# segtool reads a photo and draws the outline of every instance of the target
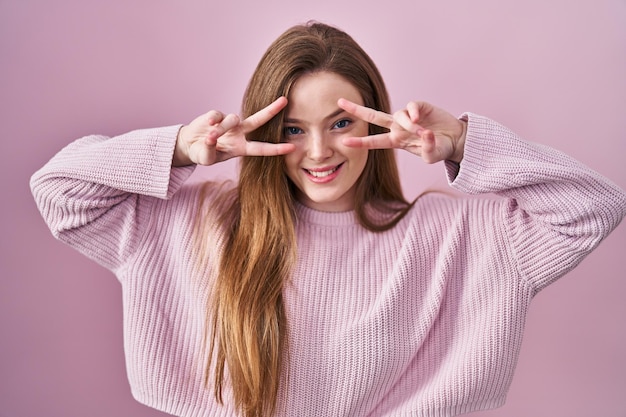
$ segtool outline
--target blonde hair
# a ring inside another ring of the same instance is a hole
[[[286,176],[283,157],[250,157],[242,157],[238,186],[223,200],[229,202],[220,219],[225,234],[216,283],[209,301],[210,354],[206,369],[206,382],[209,387],[211,362],[215,359],[214,388],[217,400],[222,404],[226,369],[233,394],[234,407],[246,417],[268,416],[275,412],[282,373],[287,361],[288,330],[282,292],[296,261],[294,186]],[[354,85],[361,93],[365,106],[388,112],[390,108],[389,99],[382,77],[371,59],[347,33],[325,24],[310,22],[289,29],[273,42],[260,61],[250,81],[243,99],[242,113],[245,118],[266,106],[280,96],[287,96],[296,80],[304,74],[325,71],[338,74]],[[369,151],[367,163],[356,185],[355,215],[362,226],[373,231],[384,231],[394,226],[411,207],[402,194],[394,152],[387,149]],[[278,143],[283,139],[283,111],[266,124],[248,135],[248,139]],[[370,134],[383,132],[382,128],[370,125]]]

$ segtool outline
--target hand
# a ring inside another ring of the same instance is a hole
[[[433,163],[444,160],[449,160],[460,163],[463,157],[466,128],[466,122],[462,121],[445,111],[425,102],[410,102],[405,109],[399,111],[392,115],[356,104],[341,98],[338,102],[339,107],[359,118],[369,123],[389,129],[388,133],[359,137],[352,137],[344,139],[343,143],[348,146],[371,148],[401,148],[419,156],[427,163]]]
[[[294,150],[296,145],[285,143],[269,143],[257,141],[248,141],[245,135],[253,131],[266,123],[281,111],[286,105],[288,100],[284,97],[280,97],[271,104],[252,115],[242,121],[236,114],[225,115],[218,111],[213,110],[195,119],[188,125],[183,126],[179,131],[172,163],[173,166],[181,166],[194,164],[205,165],[211,165],[238,156],[272,156],[285,154]]]

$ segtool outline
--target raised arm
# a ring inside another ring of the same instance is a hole
[[[505,227],[510,247],[518,261],[519,270],[534,288],[541,289],[573,268],[616,228],[626,214],[626,193],[613,182],[562,152],[547,146],[526,141],[504,126],[485,117],[469,113],[461,117],[468,121],[463,160],[460,165],[446,163],[450,184],[458,190],[471,194],[494,193],[506,198],[501,207],[501,222]]]
[[[345,139],[345,145],[372,148],[395,148],[404,149],[419,156],[427,163],[445,161],[449,181],[452,187],[469,194],[495,193],[508,199],[502,204],[501,218],[483,219],[483,223],[491,220],[496,227],[503,225],[521,272],[535,289],[542,288],[574,267],[604,239],[621,221],[626,214],[626,193],[611,181],[561,152],[549,147],[524,141],[507,128],[491,120],[477,115],[467,114],[458,119],[443,110],[424,102],[412,102],[404,109],[392,115],[364,107],[341,99],[338,104],[345,110],[364,120],[389,129],[389,133]]]
[[[172,169],[172,155],[180,125],[162,128],[139,130],[115,137],[92,135],[77,140],[64,148],[31,177],[31,189],[38,207],[53,235],[108,268],[114,270],[122,265],[137,248],[140,237],[150,218],[150,210],[157,199],[169,199],[175,194],[193,171],[193,166]]]
[[[139,130],[115,137],[89,136],[78,140],[64,148],[31,178],[31,188],[42,216],[55,236],[110,269],[119,268],[137,249],[144,231],[151,218],[151,209],[159,200],[170,199],[180,188],[192,172],[195,164],[209,165],[240,155],[279,155],[292,150],[294,145],[248,141],[244,136],[274,117],[286,104],[286,98],[280,98],[255,114],[243,120],[235,115],[224,115],[217,111],[211,111],[197,118],[188,125],[154,129]]]

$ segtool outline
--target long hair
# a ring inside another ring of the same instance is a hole
[[[209,302],[211,339],[209,359],[206,370],[206,384],[210,385],[210,368],[214,362],[214,388],[217,401],[223,403],[224,384],[230,382],[235,407],[246,417],[268,416],[275,412],[282,372],[287,363],[288,326],[282,295],[296,258],[294,187],[285,173],[284,159],[280,157],[250,157],[241,158],[239,181],[220,220],[225,230],[225,244],[220,259],[217,279]],[[312,22],[289,29],[273,42],[258,64],[245,93],[241,113],[245,118],[266,106],[280,96],[288,96],[291,88],[301,75],[324,71],[335,73],[343,77],[357,88],[361,95],[365,106],[388,112],[390,108],[388,94],[381,75],[371,59],[349,35],[331,26]],[[370,150],[365,168],[356,185],[355,210],[356,218],[363,227],[373,231],[384,231],[394,226],[411,207],[402,194],[394,152],[390,150]],[[248,135],[248,139],[277,143],[283,140],[283,111],[267,123]],[[382,128],[370,124],[369,134],[383,133]]]

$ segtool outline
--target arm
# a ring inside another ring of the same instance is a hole
[[[211,111],[197,118],[187,126],[135,131],[118,137],[91,136],[80,139],[65,148],[31,178],[31,188],[38,206],[53,235],[110,269],[119,268],[138,247],[142,233],[149,221],[151,208],[157,199],[170,199],[191,173],[196,164],[210,165],[240,155],[277,155],[291,151],[294,145],[247,141],[245,135],[270,120],[286,105],[286,99],[280,98],[241,122],[236,114],[224,116],[219,112]]]
[[[454,188],[470,194],[495,193],[507,198],[502,211],[502,219],[522,274],[534,288],[540,289],[573,268],[605,238],[621,221],[626,214],[626,193],[607,179],[559,151],[543,146],[523,141],[508,129],[488,119],[473,115],[466,115],[459,120],[443,110],[423,102],[412,102],[404,109],[392,115],[366,108],[341,99],[338,104],[347,111],[364,120],[388,128],[388,133],[346,140],[346,145],[373,148],[401,148],[420,156],[427,164],[445,160],[449,182]]]
[[[588,254],[618,225],[626,214],[626,193],[614,183],[572,158],[559,151],[549,147],[524,141],[504,126],[481,116],[467,114],[462,117],[469,121],[464,147],[464,157],[460,166],[446,162],[449,182],[453,188],[471,194],[494,193],[508,199],[502,210],[503,220],[521,272],[535,289],[541,289],[576,266]]]
[[[106,267],[114,270],[123,264],[136,248],[143,229],[149,220],[150,210],[155,198],[168,199],[179,189],[192,171],[193,167],[171,169],[172,156],[179,126],[173,126],[168,128],[141,130],[111,138],[100,136],[89,136],[73,142],[57,154],[42,168],[32,176],[30,185],[40,212],[55,237],[69,244]]]

